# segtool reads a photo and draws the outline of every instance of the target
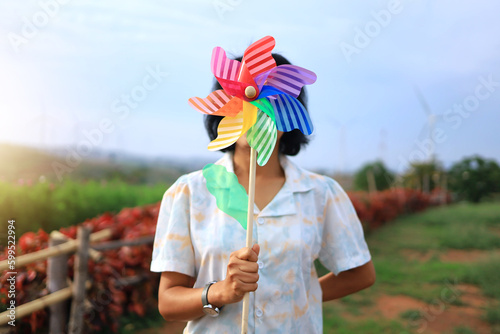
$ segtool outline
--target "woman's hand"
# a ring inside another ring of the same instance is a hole
[[[260,245],[254,244],[252,248],[246,247],[231,253],[228,264],[226,278],[222,281],[213,284],[209,289],[207,298],[210,304],[220,307],[226,304],[235,303],[241,301],[247,292],[255,291],[258,286],[257,282],[259,278],[257,261],[260,250]]]

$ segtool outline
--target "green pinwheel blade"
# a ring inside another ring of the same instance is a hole
[[[259,109],[264,112],[271,118],[274,123],[275,121],[275,114],[273,105],[271,104],[267,98],[263,98],[256,100],[249,102],[254,105]]]
[[[248,144],[258,152],[257,159],[257,163],[261,166],[265,165],[269,159],[274,149],[276,143],[277,137],[277,131],[276,126],[274,120],[265,113],[259,111],[257,117],[256,123],[248,130],[247,135],[247,140]]]
[[[237,220],[246,231],[247,227],[248,197],[245,189],[238,181],[237,176],[233,173],[227,171],[226,167],[215,164],[208,164],[203,168],[202,172],[206,180],[206,185],[208,190],[216,199],[216,204],[219,209],[230,216]]]

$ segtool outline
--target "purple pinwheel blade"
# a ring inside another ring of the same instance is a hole
[[[293,65],[280,65],[270,71],[267,77],[266,85],[272,86],[294,97],[298,97],[303,86],[314,83],[316,80],[316,74],[313,72],[301,67]]]

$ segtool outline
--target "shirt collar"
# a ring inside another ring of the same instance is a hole
[[[303,170],[294,163],[285,155],[280,155],[280,163],[285,173],[285,183],[273,200],[260,212],[256,205],[254,207],[254,213],[260,216],[278,216],[296,214],[296,206],[294,193],[307,191],[313,188],[313,185],[310,179],[306,177],[307,172]],[[233,157],[233,153],[228,152],[215,163],[225,167],[230,172],[234,173]]]

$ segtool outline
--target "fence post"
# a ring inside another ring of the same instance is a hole
[[[85,307],[84,303],[85,297],[85,284],[87,279],[87,275],[90,243],[89,238],[91,230],[87,227],[79,226],[77,231],[78,249],[75,257],[74,268],[73,293],[71,308],[69,327],[69,334],[79,334],[83,332],[83,327],[84,323],[83,320]]]
[[[47,284],[49,293],[52,293],[67,287],[68,264],[69,254],[62,254],[57,256],[48,257],[47,280]],[[50,314],[49,329],[50,333],[64,333],[68,318],[68,300],[64,300],[59,303],[50,306]],[[67,241],[57,234],[51,233],[49,241],[49,247],[54,247]]]
[[[442,190],[442,205],[447,205],[448,191],[448,187],[447,174],[445,173],[443,173]]]

